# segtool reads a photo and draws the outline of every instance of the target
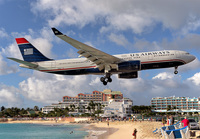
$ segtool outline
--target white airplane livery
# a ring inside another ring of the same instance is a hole
[[[45,56],[39,51],[30,43],[24,38],[16,38],[17,43],[24,60],[22,60],[15,58],[7,58],[19,63],[21,68],[22,67],[49,73],[67,75],[84,75],[88,74],[101,75],[105,75],[100,78],[101,82],[106,86],[108,82],[112,82],[111,75],[118,74],[118,78],[130,79],[138,77],[138,71],[151,69],[166,68],[174,67],[175,69],[174,73],[178,74],[177,67],[186,64],[194,60],[196,57],[184,51],[170,50],[136,53],[133,53],[117,55],[111,55],[92,47],[80,42],[65,35],[59,31],[55,28],[51,28],[56,36],[68,43],[77,49],[80,56],[78,57],[86,57],[82,58],[68,59],[58,60],[50,59]]]

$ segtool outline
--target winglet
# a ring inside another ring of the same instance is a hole
[[[53,31],[55,35],[64,35],[62,33],[55,28],[52,28]]]

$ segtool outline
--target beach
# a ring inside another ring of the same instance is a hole
[[[162,127],[161,122],[154,122],[146,121],[138,122],[140,121],[134,122],[115,121],[113,122],[109,122],[109,126],[108,127],[107,122],[92,123],[89,128],[90,128],[90,135],[86,138],[89,139],[133,139],[133,138],[132,134],[134,129],[137,129],[137,139],[158,139],[160,138],[158,134],[153,134],[153,132],[152,131],[156,129]],[[99,135],[98,134],[98,133],[103,133]]]

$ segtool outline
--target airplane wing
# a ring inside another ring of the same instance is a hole
[[[9,59],[22,64],[28,67],[29,68],[37,68],[38,66],[39,65],[29,62],[25,61],[15,58],[9,58],[8,56],[8,60]]]
[[[85,57],[89,60],[95,63],[99,69],[99,70],[103,70],[104,69],[108,71],[112,69],[110,68],[115,68],[116,64],[120,62],[122,60],[114,56],[108,54],[97,49],[80,42],[65,35],[59,31],[55,28],[52,28],[53,31],[56,36],[68,43],[79,50],[77,53],[81,54],[79,55]]]

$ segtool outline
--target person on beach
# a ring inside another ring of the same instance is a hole
[[[162,119],[162,123],[164,127],[166,123],[166,122],[163,116]]]
[[[189,121],[186,116],[185,119],[184,119],[180,122],[183,123],[184,127],[188,126],[189,128]]]
[[[174,117],[172,115],[170,119],[171,119],[171,125],[175,124],[174,123]]]
[[[171,122],[171,120],[169,116],[167,114],[167,125],[169,126]]]
[[[107,126],[109,126],[109,118],[106,119],[107,122]]]
[[[171,116],[169,116],[168,121],[168,125],[172,125],[171,122]]]
[[[136,139],[136,137],[137,129],[135,128],[132,135],[133,135],[134,138],[132,139]]]

